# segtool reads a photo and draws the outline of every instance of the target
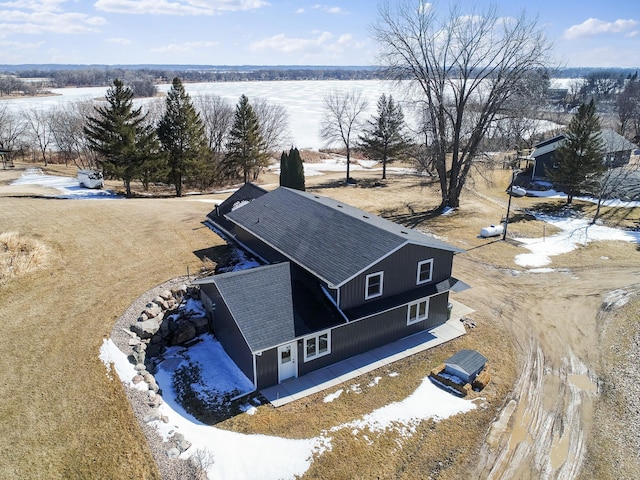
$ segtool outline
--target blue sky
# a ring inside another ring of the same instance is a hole
[[[376,46],[369,36],[369,28],[377,17],[377,0],[347,0],[320,2],[301,0],[22,0],[0,1],[0,64],[47,63],[92,64],[199,64],[222,65],[372,65],[375,58]],[[539,0],[528,2],[520,0],[498,0],[493,2],[502,16],[516,15],[523,10],[535,18],[555,45],[554,53],[560,64],[567,66],[640,67],[640,2],[636,0]],[[480,8],[490,3],[479,0],[462,0],[459,4],[474,4]]]

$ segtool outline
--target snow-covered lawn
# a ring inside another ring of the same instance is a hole
[[[421,421],[431,418],[436,421],[475,409],[475,403],[454,396],[436,387],[426,377],[418,388],[403,401],[392,403],[348,423],[335,426],[309,439],[297,440],[261,435],[244,434],[222,430],[198,421],[184,410],[178,401],[172,380],[174,371],[183,365],[198,366],[207,391],[228,392],[246,391],[251,389],[251,384],[224,351],[219,343],[210,335],[204,335],[201,342],[189,349],[174,347],[166,353],[155,377],[162,390],[163,403],[159,408],[160,414],[169,418],[168,424],[158,420],[151,423],[167,441],[175,433],[181,433],[193,445],[180,456],[186,458],[198,451],[208,451],[213,455],[214,463],[207,470],[209,478],[241,480],[255,479],[258,471],[260,479],[293,479],[297,475],[301,475],[309,468],[314,454],[320,455],[327,449],[331,449],[331,434],[339,430],[347,429],[355,435],[365,432],[373,433],[393,429],[402,435],[410,435]],[[110,374],[112,366],[122,382],[133,388],[146,388],[144,381],[135,386],[131,380],[136,372],[125,356],[109,338],[104,341],[100,351],[100,359],[106,364]],[[339,389],[325,396],[325,402],[336,401],[344,389]],[[247,404],[244,414],[260,415],[259,409]]]
[[[122,198],[110,191],[111,190],[92,189],[81,187],[76,178],[50,175],[43,174],[41,170],[37,168],[30,168],[18,179],[14,181],[11,185],[37,185],[52,188],[61,192],[60,195],[56,195],[55,198],[77,199],[104,198]]]

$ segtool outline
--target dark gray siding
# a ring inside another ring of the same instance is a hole
[[[555,163],[554,152],[556,151],[554,151],[541,155],[536,158],[533,169],[532,178],[546,178],[548,170],[552,169]]]
[[[384,313],[335,328],[331,332],[331,354],[305,363],[302,351],[299,347],[299,375],[305,374],[394,341],[444,323],[447,319],[448,291],[430,298],[429,316],[426,320],[407,326],[407,309],[406,305]]]
[[[257,386],[258,390],[264,388],[278,384],[278,368],[277,347],[269,350],[264,351],[262,355],[256,356]]]
[[[272,248],[268,246],[258,239],[253,235],[240,227],[236,225],[235,230],[237,240],[255,252],[270,263],[277,263],[289,260],[289,259]]]
[[[253,356],[241,333],[227,308],[214,284],[202,284],[201,289],[211,300],[215,307],[213,314],[213,323],[214,335],[221,344],[229,356],[241,370],[252,382],[254,381],[253,362]]]
[[[432,284],[448,279],[451,274],[453,252],[412,244],[405,246],[345,284],[340,290],[340,307],[344,310],[366,303],[365,296],[366,275],[384,270],[383,285],[383,295],[375,300],[411,290],[416,287],[417,266],[419,261],[433,258],[433,271]]]

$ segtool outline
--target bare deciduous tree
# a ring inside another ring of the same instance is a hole
[[[97,157],[96,153],[90,149],[84,131],[86,124],[86,118],[92,114],[93,110],[93,104],[91,100],[79,100],[66,104],[62,103],[50,110],[50,128],[56,148],[67,164],[71,161],[79,168],[98,168]]]
[[[324,96],[324,105],[325,113],[321,125],[321,136],[328,145],[335,144],[339,144],[346,149],[346,161],[347,165],[346,176],[346,181],[348,184],[350,177],[350,156],[353,143],[357,138],[356,131],[360,125],[359,118],[365,111],[368,105],[367,101],[359,91],[351,91],[349,92],[332,92]]]
[[[15,152],[21,148],[26,128],[25,122],[17,115],[9,110],[6,105],[0,105],[0,148],[11,151],[10,152],[7,159],[11,160],[15,154]]]
[[[36,106],[25,112],[25,116],[27,129],[32,140],[32,149],[35,145],[40,152],[44,165],[47,166],[48,162],[47,152],[53,140],[53,135],[50,127],[52,118],[48,111],[41,109]]]
[[[216,158],[222,153],[226,138],[233,122],[234,114],[234,109],[233,104],[218,95],[210,94],[205,94],[194,97],[194,104],[198,111],[205,127],[205,133],[208,139],[209,148],[213,151]]]
[[[379,64],[384,67],[391,79],[409,79],[414,88],[413,94],[422,100],[430,118],[430,139],[442,195],[441,207],[458,207],[461,193],[475,159],[479,156],[481,144],[488,130],[509,99],[517,92],[522,93],[531,72],[546,67],[551,46],[534,20],[529,20],[523,12],[517,19],[500,17],[495,7],[490,7],[485,11],[463,14],[456,5],[447,11],[439,9],[439,5],[418,0],[404,0],[396,4],[384,3],[379,8],[379,21],[371,31],[380,46]]]
[[[270,152],[284,148],[290,141],[290,136],[288,126],[288,114],[283,106],[276,104],[270,104],[265,99],[257,98],[253,100],[252,106],[258,119],[261,134],[265,142],[265,149]]]

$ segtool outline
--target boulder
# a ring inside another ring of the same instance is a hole
[[[166,301],[173,299],[173,295],[170,290],[166,289],[164,291],[160,293],[160,297],[161,297]]]
[[[152,344],[148,346],[146,353],[148,358],[156,357],[160,354],[163,349],[163,347],[162,343],[158,343],[156,344]]]
[[[131,330],[136,333],[139,337],[143,339],[150,338],[158,331],[160,327],[157,321],[150,319],[145,321],[136,323],[131,326]]]
[[[133,351],[132,355],[137,365],[138,364],[144,364],[146,359],[146,354],[144,350],[142,351]]]
[[[183,440],[177,444],[178,449],[182,452],[186,451],[187,450],[191,447],[192,443],[186,440]]]
[[[149,422],[160,420],[161,416],[158,410],[156,409],[152,409],[149,413],[144,416],[143,421],[146,423],[151,423]]]
[[[196,332],[198,335],[209,332],[209,322],[207,317],[196,317],[189,320],[193,324],[196,329]]]
[[[179,325],[177,330],[173,333],[172,338],[172,345],[182,345],[192,340],[196,337],[196,329],[194,325],[190,320]]]
[[[180,450],[178,448],[174,447],[166,451],[167,455],[170,459],[174,459],[178,458],[180,454]]]
[[[157,317],[161,312],[162,314],[162,308],[157,304],[152,302],[148,304],[143,312],[143,315],[146,315],[149,319]]]
[[[164,310],[166,310],[169,308],[166,300],[160,296],[157,296],[151,301],[160,307]]]

